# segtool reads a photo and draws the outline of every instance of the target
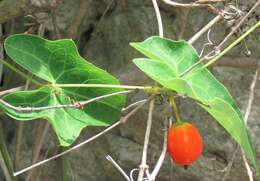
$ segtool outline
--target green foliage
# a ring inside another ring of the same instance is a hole
[[[11,59],[39,78],[44,80],[48,83],[38,89],[29,91],[21,91],[9,94],[2,98],[7,102],[18,107],[39,107],[70,104],[74,102],[88,100],[95,97],[119,91],[122,89],[108,88],[75,88],[70,87],[66,88],[59,88],[54,84],[119,84],[119,81],[108,73],[88,62],[80,56],[73,41],[65,39],[64,40],[50,41],[31,35],[20,34],[8,37],[4,44],[6,52]],[[0,106],[9,116],[22,121],[31,120],[39,118],[47,119],[54,129],[58,137],[61,146],[68,146],[72,144],[79,135],[82,129],[87,126],[108,126],[120,117],[121,110],[125,102],[125,95],[119,95],[96,101],[88,105],[81,109],[73,108],[51,109],[34,112],[22,112],[11,109],[1,104]]]
[[[256,167],[258,167],[255,150],[253,148],[240,110],[228,91],[206,68],[202,69],[203,64],[200,64],[191,72],[181,77],[180,75],[188,69],[199,60],[198,54],[191,45],[184,41],[173,41],[168,39],[157,37],[152,37],[140,43],[130,43],[133,47],[149,58],[138,58],[133,60],[136,65],[145,73],[164,87],[188,96],[196,100],[197,104],[202,107],[213,116],[240,145]]]

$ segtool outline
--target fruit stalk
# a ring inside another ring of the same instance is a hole
[[[171,107],[172,106],[176,119],[177,123],[181,123],[180,115],[176,104],[175,101],[174,97],[172,95],[169,99]]]

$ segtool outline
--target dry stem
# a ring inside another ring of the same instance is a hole
[[[104,130],[88,139],[72,147],[65,151],[53,156],[49,158],[39,162],[21,170],[14,173],[14,174],[12,175],[17,176],[30,170],[46,163],[52,160],[56,159],[73,151],[76,150],[86,144],[96,139],[114,128],[121,124],[126,122],[129,118],[131,116],[139,110],[146,102],[142,102],[144,103],[140,104],[136,107],[130,112],[125,116],[123,117],[117,122],[113,124]]]
[[[140,168],[137,181],[142,181],[143,179],[144,174],[147,169],[148,171],[148,166],[146,162],[147,160],[147,152],[149,141],[150,134],[152,123],[152,117],[154,108],[154,104],[155,100],[154,98],[150,101],[149,108],[148,117],[147,121],[147,125],[145,135],[143,150],[142,159],[141,163],[139,167]]]

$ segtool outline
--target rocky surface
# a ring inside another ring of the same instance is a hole
[[[139,70],[130,62],[134,58],[141,55],[128,45],[130,41],[142,41],[149,36],[157,34],[157,23],[151,1],[125,0],[111,2],[107,0],[89,0],[84,4],[87,11],[75,34],[67,34],[66,30],[70,29],[74,16],[78,11],[78,4],[71,0],[64,0],[59,7],[58,16],[58,26],[62,36],[70,38],[69,35],[73,35],[77,42],[81,54],[96,65],[105,69],[116,76],[123,78],[123,82],[129,83],[133,85],[153,83],[139,73],[134,75],[130,74]],[[124,179],[116,169],[105,159],[106,155],[111,155],[124,170],[128,173],[140,164],[147,113],[147,108],[144,108],[135,115],[125,124],[117,128],[91,143],[70,154],[69,156],[70,168],[68,172],[71,180],[81,181],[85,180],[92,181],[120,181]],[[205,112],[193,102],[187,99],[177,99],[183,119],[192,121],[199,129],[204,139],[204,150],[201,159],[186,170],[174,164],[172,165],[168,156],[166,158],[157,180],[164,181],[172,180],[193,181],[221,181],[226,172],[226,167],[232,158],[236,145],[224,129]],[[250,83],[254,69],[242,69],[217,67],[212,70],[217,77],[229,90],[241,108],[245,110],[248,98]],[[163,123],[162,106],[158,104],[155,111],[148,156],[148,163],[152,170],[161,152],[163,131]],[[183,22],[185,11],[177,8],[170,8],[163,5],[161,9],[163,20],[165,36],[174,39],[178,39]],[[204,9],[195,9],[190,11],[187,20],[187,25],[183,33],[183,38],[187,40],[214,16]],[[256,87],[254,103],[248,124],[259,159],[260,155],[260,143],[258,138],[260,134],[260,125],[259,121],[260,113],[258,109],[260,102],[260,83]],[[25,126],[25,136],[23,140],[21,168],[29,164],[31,152],[34,143],[31,130],[37,123],[27,122]],[[237,152],[232,169],[227,179],[229,181],[247,180],[247,173],[241,157],[240,151]],[[53,161],[39,168],[40,172],[36,181],[53,181],[60,180],[56,170],[59,166],[57,161]],[[51,156],[57,152],[55,136],[50,129],[41,152],[41,159]],[[223,21],[214,27],[210,35],[214,42],[220,42],[230,29]],[[246,41],[252,57],[259,58],[259,34],[253,33]],[[77,142],[80,142],[104,129],[102,128],[85,128]],[[243,57],[245,50],[244,45],[239,45],[228,54]],[[128,103],[142,99],[145,95],[139,93],[129,97]],[[201,37],[195,46],[199,52],[206,41],[206,37]],[[51,21],[46,22],[49,36],[54,37]],[[250,26],[260,16],[256,13],[246,23]],[[9,150],[14,151],[14,138],[9,135]],[[245,9],[252,6],[253,1],[249,0],[247,4],[239,5]],[[14,126],[14,121],[10,122],[4,121],[5,128]],[[12,134],[13,129],[8,128],[6,134]]]

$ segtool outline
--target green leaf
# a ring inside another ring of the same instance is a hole
[[[184,41],[173,41],[168,39],[157,37],[151,37],[140,43],[130,43],[133,47],[148,57],[149,58],[137,58],[132,61],[145,73],[151,78],[160,84],[164,87],[193,98],[202,107],[214,117],[239,144],[253,163],[256,169],[258,170],[258,164],[255,151],[253,147],[245,125],[243,117],[239,108],[226,88],[206,69],[202,69],[202,64],[200,64],[191,72],[181,77],[180,75],[188,69],[200,59],[195,49],[188,43]]]
[[[55,87],[55,84],[119,84],[119,81],[109,74],[101,69],[88,62],[80,56],[73,41],[65,39],[64,40],[50,41],[31,35],[20,34],[8,37],[4,43],[6,52],[15,62],[34,74],[36,76],[46,81],[53,86],[44,86],[36,90],[15,92],[2,98],[10,104],[19,107],[42,107],[47,106],[71,104],[78,101],[85,101],[103,95],[115,92],[122,91],[121,89],[109,88],[61,88]],[[1,104],[0,106],[7,114],[15,119],[23,121],[40,118],[47,119],[54,129],[58,137],[61,146],[68,146],[72,144],[79,135],[82,129],[87,126],[107,126],[119,119],[122,108],[125,102],[125,95],[118,95],[116,96],[102,99],[87,105],[82,109],[73,108],[53,109],[44,110],[36,112],[23,112],[15,111]]]

